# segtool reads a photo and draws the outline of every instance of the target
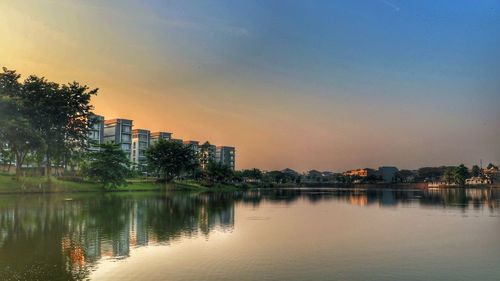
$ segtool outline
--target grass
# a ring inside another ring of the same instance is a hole
[[[0,174],[0,194],[19,193],[43,193],[47,192],[54,193],[85,192],[136,191],[158,191],[162,190],[177,191],[196,191],[201,192],[213,190],[222,191],[233,191],[239,189],[236,186],[219,184],[209,187],[204,186],[197,181],[189,180],[184,180],[166,184],[159,184],[152,180],[136,179],[129,179],[127,185],[113,189],[104,190],[101,184],[89,182],[78,182],[53,178],[48,182],[47,177],[33,176],[22,177],[19,181],[16,181],[14,175]]]

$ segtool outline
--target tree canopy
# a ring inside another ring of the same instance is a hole
[[[194,169],[198,162],[197,161],[195,153],[190,147],[178,142],[160,139],[160,140],[148,148],[146,152],[147,162],[149,169],[154,172],[160,181],[165,182],[170,182],[177,177],[183,172],[186,172]]]
[[[130,173],[130,163],[126,154],[120,147],[118,144],[108,143],[99,145],[100,149],[101,150],[89,153],[89,161],[83,168],[84,174],[93,180],[100,182],[106,188],[115,188],[126,184],[126,179]]]

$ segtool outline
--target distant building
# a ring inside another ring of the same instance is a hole
[[[171,139],[171,141],[179,143],[183,143],[185,142],[181,139]]]
[[[88,145],[88,149],[92,151],[96,151],[99,150],[99,145],[103,144],[104,140],[104,116],[97,115],[93,114],[89,115],[89,126]]]
[[[196,153],[200,152],[199,151],[199,143],[198,141],[190,140],[188,141],[183,141],[184,145],[188,146]]]
[[[491,184],[492,182],[493,181],[489,179],[484,177],[471,177],[473,178],[466,179],[465,184],[468,185],[478,185]]]
[[[150,134],[150,145],[152,145],[158,141],[160,139],[167,140],[171,140],[172,133],[166,132],[154,132]]]
[[[386,182],[390,182],[388,183],[395,181],[396,175],[397,172],[399,171],[398,168],[389,166],[383,166],[378,168],[378,175],[381,176],[385,183]]]
[[[500,170],[496,167],[492,167],[489,169],[482,169],[482,175],[493,183],[500,183]]]
[[[121,149],[125,151],[130,161],[131,155],[132,133],[133,121],[126,119],[113,119],[111,120],[106,120],[104,126],[104,142],[112,142],[120,145]]]
[[[150,131],[142,129],[136,129],[132,131],[132,155],[131,159],[133,163],[136,167],[138,171],[144,171],[146,163],[146,154],[145,156],[146,151],[149,147],[150,143]]]
[[[235,156],[236,158],[235,152],[235,148],[233,147],[223,146],[219,146],[217,147],[216,148],[216,161],[217,161],[231,167],[232,170],[235,170]]]
[[[377,171],[373,169],[367,168],[363,169],[356,169],[347,171],[343,173],[344,176],[348,176],[352,177],[355,176],[360,177],[377,176]]]

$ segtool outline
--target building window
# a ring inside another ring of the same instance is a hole
[[[130,151],[130,147],[131,148],[130,144],[121,144],[121,146],[122,150],[126,151]]]
[[[130,133],[131,131],[131,126],[126,125],[122,125],[122,132],[125,133]]]
[[[121,138],[121,142],[130,142],[131,140],[131,136],[129,135],[122,135]]]

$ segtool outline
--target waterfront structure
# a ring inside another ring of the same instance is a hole
[[[167,140],[171,140],[172,133],[166,132],[154,132],[150,134],[150,144],[152,145],[158,141],[160,139]]]
[[[493,183],[500,183],[500,171],[497,166],[496,168],[495,166],[488,169],[482,169],[482,176],[483,174],[485,178],[489,180]]]
[[[150,145],[150,131],[143,129],[134,129],[132,132],[132,145],[131,158],[132,162],[137,169],[137,170],[141,172],[145,170],[146,162],[146,156],[145,154]]]
[[[233,170],[235,170],[235,149],[234,147],[224,146],[219,146],[217,147],[216,148],[216,161],[228,166]]]
[[[88,149],[92,151],[96,151],[100,150],[99,145],[103,144],[104,140],[104,116],[96,115],[97,114],[93,114],[89,115],[89,126],[88,145]]]
[[[120,144],[121,149],[125,152],[130,161],[131,155],[132,133],[133,121],[128,119],[112,119],[104,121],[104,142],[110,142]]]
[[[479,185],[492,184],[492,180],[489,179],[484,177],[472,177],[465,180],[465,182],[466,185]]]

